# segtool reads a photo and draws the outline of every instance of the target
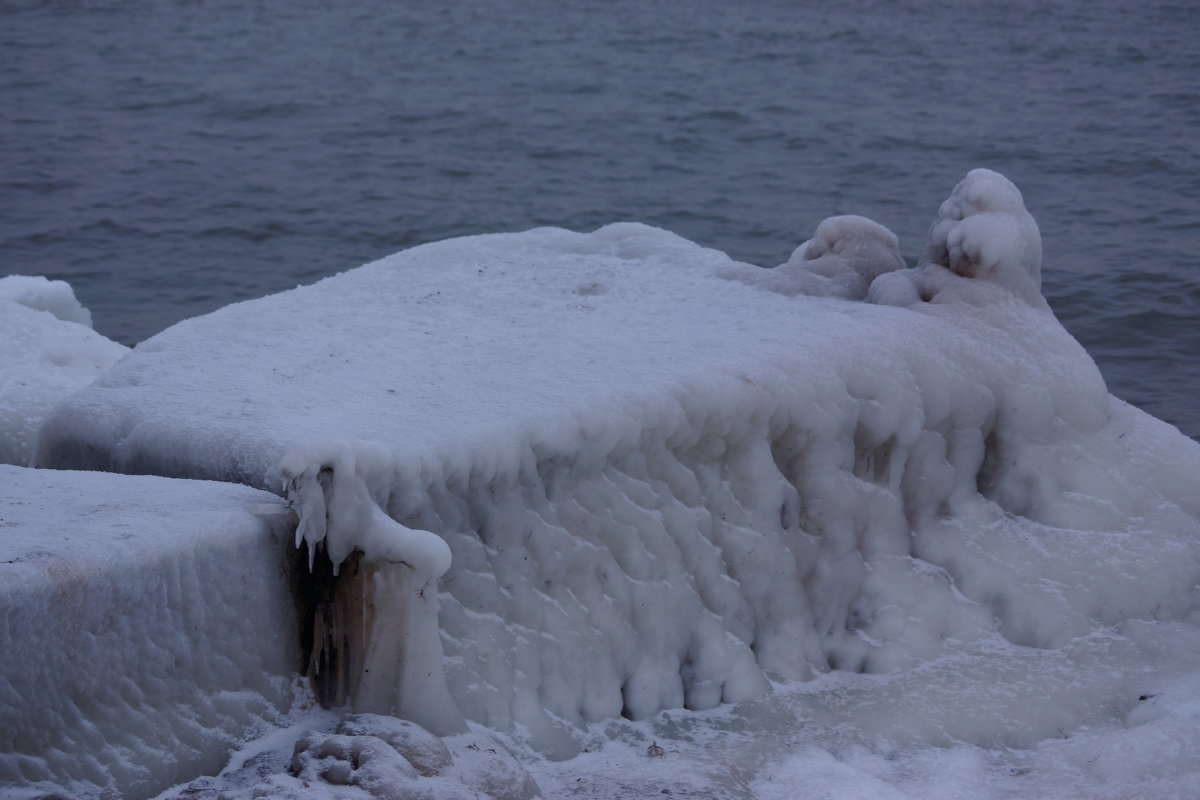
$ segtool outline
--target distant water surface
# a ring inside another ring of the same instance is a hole
[[[624,218],[658,225],[752,263],[776,265],[827,215],[857,212],[894,229],[910,262],[919,255],[934,211],[960,177],[975,165],[996,168],[1018,183],[1045,236],[1045,290],[1058,315],[1096,358],[1114,392],[1198,437],[1200,376],[1200,10],[1190,2],[976,2],[849,0],[837,3],[484,0],[435,4],[304,0],[0,1],[0,270],[69,279],[103,333],[132,344],[183,318],[313,280],[413,245],[453,236],[557,225],[585,231]]]

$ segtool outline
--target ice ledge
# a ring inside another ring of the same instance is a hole
[[[279,722],[292,702],[292,677],[301,665],[292,576],[288,571],[291,522],[283,501],[264,492],[228,484],[20,468],[0,465],[0,740],[0,795],[23,787],[30,798],[46,791],[65,791],[73,797],[147,797],[198,774],[214,773],[224,765],[231,747]]]

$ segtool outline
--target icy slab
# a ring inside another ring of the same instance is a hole
[[[127,352],[127,348],[96,333],[91,328],[91,314],[78,301],[68,283],[34,276],[7,276],[0,279],[0,462],[27,466],[33,458],[38,430],[50,408],[69,394],[91,382]]]
[[[199,773],[219,771],[232,747],[279,722],[292,701],[291,677],[299,664],[296,620],[287,568],[291,527],[285,504],[275,496],[238,485],[0,466],[0,745],[0,794],[9,799],[59,791],[74,797],[146,797]]]
[[[1040,271],[1040,238],[1016,191],[1003,177],[982,170],[962,182],[933,225],[929,258],[914,271],[898,270],[894,237],[869,220],[841,217],[825,225],[785,271],[763,271],[646,225],[617,224],[586,235],[550,229],[429,244],[297,290],[233,306],[164,331],[53,412],[39,442],[41,464],[234,480],[288,495],[301,517],[298,543],[354,573],[357,584],[336,620],[359,608],[358,649],[367,652],[348,684],[357,710],[408,716],[437,733],[462,731],[465,718],[511,733],[558,758],[579,751],[579,729],[619,714],[639,721],[669,707],[705,708],[759,698],[774,680],[806,679],[830,670],[906,676],[957,653],[993,654],[997,674],[1020,674],[1025,653],[1082,647],[1099,629],[1133,620],[1182,620],[1194,611],[1200,572],[1200,446],[1110,396],[1093,362],[1031,290]],[[1082,690],[1002,716],[962,714],[958,703],[918,722],[912,736],[1025,747],[1062,731],[1111,719],[1115,707],[1084,702],[1105,692],[1113,672],[1088,672]],[[907,706],[881,716],[913,718]]]

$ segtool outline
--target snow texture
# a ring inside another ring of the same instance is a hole
[[[235,485],[0,466],[0,797],[33,797],[47,791],[65,791],[70,797],[146,797],[198,774],[220,770],[233,746],[279,722],[292,702],[291,680],[299,661],[290,579],[285,568],[291,522],[284,503],[273,495]]]
[[[92,331],[90,313],[76,299],[70,286],[62,281],[50,281],[43,277],[7,276],[0,279],[0,463],[28,465],[34,455],[37,432],[50,408],[70,393],[88,384],[127,352],[127,348]]]
[[[1048,309],[1040,290],[1042,253],[1040,233],[1036,222],[1026,209],[1020,192],[1006,177],[987,169],[973,169],[954,189],[950,197],[942,203],[931,229],[925,253],[916,269],[878,274],[866,297],[869,302],[909,307],[919,301],[988,303],[993,295],[989,288],[1000,287],[1038,308]],[[967,282],[954,280],[954,276],[973,279]]]
[[[67,282],[59,280],[51,280],[41,276],[10,275],[0,278],[0,302],[11,302],[36,310],[46,311],[62,321],[76,323],[91,329],[92,325],[91,313],[76,298],[73,290]]]
[[[819,224],[811,239],[801,244],[787,261],[769,272],[758,272],[747,280],[782,294],[837,297],[852,300],[864,300],[872,280],[880,275],[904,268],[897,237],[886,228],[868,219],[857,216],[830,217]],[[733,272],[733,277],[749,277],[742,273]]]
[[[300,515],[299,536],[312,554],[339,562],[356,548],[377,567],[376,628],[374,660],[394,667],[360,682],[354,710],[407,717],[442,735],[479,723],[553,758],[576,757],[596,726],[622,715],[633,725],[663,719],[662,710],[737,703],[757,726],[785,700],[826,731],[856,730],[910,747],[960,747],[964,775],[978,767],[980,748],[1040,748],[1052,737],[1103,729],[1133,713],[1148,682],[1178,686],[1172,708],[1190,708],[1200,561],[1200,445],[1109,395],[1093,361],[1056,321],[1039,294],[1041,239],[1014,186],[996,173],[976,169],[940,209],[923,263],[903,271],[892,234],[862,218],[833,218],[784,267],[764,271],[642,224],[616,224],[586,235],[554,229],[453,240],[419,247],[318,283],[186,321],[155,337],[52,413],[39,439],[39,464],[239,481],[286,495]],[[866,761],[827,750],[779,763],[779,775],[873,769]]]

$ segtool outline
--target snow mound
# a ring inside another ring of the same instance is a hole
[[[236,485],[0,466],[0,697],[0,794],[27,797],[58,790],[76,798],[146,797],[197,774],[218,771],[234,745],[278,723],[292,702],[291,679],[299,664],[297,627],[287,563],[290,527],[285,504],[273,495]]]
[[[786,295],[800,295],[838,297],[851,300],[863,300],[872,281],[878,276],[904,267],[897,237],[884,226],[861,216],[839,216],[826,219],[819,224],[812,237],[797,248],[787,262],[769,271],[740,268],[727,271],[728,276]]]
[[[1190,619],[1200,578],[1200,445],[1110,396],[1093,362],[1035,295],[1041,254],[1037,231],[1014,187],[996,173],[973,171],[938,212],[925,264],[899,271],[894,237],[866,219],[837,218],[821,227],[786,274],[741,264],[664,231],[626,222],[583,235],[556,229],[458,239],[420,247],[306,287],[220,310],[163,331],[52,413],[39,439],[39,464],[239,481],[288,495],[316,569],[329,560],[344,591],[313,625],[330,633],[315,659],[338,668],[336,696],[357,711],[405,716],[438,734],[462,732],[466,720],[512,734],[553,758],[576,755],[586,726],[608,718],[651,719],[663,709],[754,701],[782,683],[837,672],[871,677],[848,693],[887,683],[895,692],[872,696],[873,729],[922,741],[1022,747],[1126,712],[1124,701],[1098,702],[1140,667],[1137,641],[1110,626]],[[1006,705],[1032,685],[1048,691],[1042,702]],[[972,713],[947,688],[956,686],[993,713]],[[868,297],[904,300],[898,305],[851,302],[874,275]],[[942,700],[926,708],[920,696],[946,688]],[[816,297],[791,290],[821,278]],[[1099,652],[1104,669],[1082,669]]]
[[[0,303],[11,302],[36,310],[46,311],[62,321],[75,323],[92,328],[91,312],[81,304],[75,296],[73,288],[65,281],[48,279],[42,276],[9,275],[0,278]]]
[[[51,408],[64,397],[88,384],[128,352],[127,348],[92,331],[90,313],[77,302],[70,286],[62,281],[50,281],[41,277],[9,276],[0,279],[0,463],[28,465],[33,457],[38,429]]]
[[[990,303],[996,301],[995,289],[1000,289],[1040,309],[1048,309],[1041,292],[1042,245],[1038,226],[1025,207],[1020,191],[1004,176],[987,169],[973,169],[954,189],[950,197],[942,203],[930,231],[925,253],[916,269],[882,274],[872,283],[866,299],[870,302],[887,305],[910,306],[919,301]]]

